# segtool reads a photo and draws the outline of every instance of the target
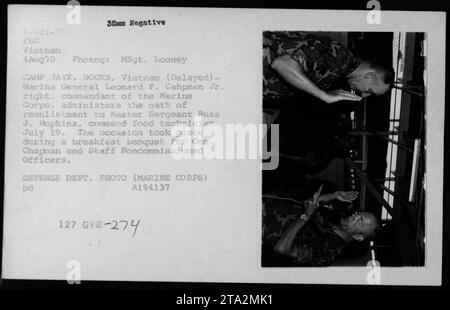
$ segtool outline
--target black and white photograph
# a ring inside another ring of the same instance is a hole
[[[322,287],[438,287],[445,283],[448,203],[444,173],[445,91],[446,13],[429,4],[408,10],[389,2],[365,1],[353,5],[334,3],[329,7],[310,2],[292,6],[273,5],[266,7],[222,3],[218,5],[125,2],[101,4],[73,0],[60,3],[33,4],[10,1],[4,8],[4,80],[4,198],[1,212],[0,245],[1,269],[0,288],[55,287],[66,289],[116,288],[181,289],[164,302],[174,305],[280,304],[276,290],[291,289],[296,302],[310,295],[297,295],[297,290],[312,287],[325,297]],[[186,287],[218,290],[207,293],[189,291]]]
[[[265,125],[279,127],[279,165],[276,170],[263,170],[262,267],[365,266],[369,263],[384,266],[425,266],[424,254],[426,250],[425,221],[426,214],[424,177],[426,170],[425,112],[427,103],[424,90],[426,83],[426,33],[408,32],[335,32],[267,31],[263,34],[263,114]]]

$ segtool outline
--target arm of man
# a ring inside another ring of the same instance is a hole
[[[344,202],[351,202],[355,200],[358,196],[359,193],[356,191],[335,191],[335,192],[327,194],[321,195],[319,198],[319,202],[328,202],[332,200],[337,199]]]
[[[335,90],[327,92],[321,89],[312,81],[308,78],[300,64],[289,55],[283,55],[276,58],[272,61],[271,66],[281,77],[294,87],[303,91],[327,103],[331,103],[342,100],[359,101],[362,99],[361,97],[343,90]]]
[[[321,185],[319,189],[313,196],[312,201],[307,201],[307,207],[305,212],[301,218],[294,221],[284,232],[278,241],[274,248],[274,251],[282,255],[296,258],[298,254],[298,248],[294,241],[297,234],[301,229],[313,215],[319,206],[320,195],[323,185]]]
[[[297,234],[305,224],[308,221],[304,219],[298,219],[288,227],[288,228],[283,234],[275,246],[274,251],[282,255],[292,257],[296,257],[298,249],[294,242],[295,238]]]

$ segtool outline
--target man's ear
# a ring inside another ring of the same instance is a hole
[[[352,236],[355,240],[359,241],[363,241],[364,239],[364,235],[362,234],[355,234]]]

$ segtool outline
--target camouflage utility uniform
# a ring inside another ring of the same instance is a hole
[[[270,65],[276,57],[284,55],[290,55],[294,60],[298,62],[310,80],[314,82],[318,87],[324,90],[330,89],[337,81],[346,76],[357,68],[360,64],[361,60],[353,55],[346,47],[328,37],[311,35],[301,32],[286,32],[264,32],[263,39],[263,91],[264,99],[277,99],[288,96],[294,95],[297,90],[281,78],[270,66]]]
[[[345,240],[334,231],[333,227],[321,210],[318,210],[314,215],[300,230],[295,237],[295,242],[297,250],[296,254],[294,258],[290,258],[278,256],[274,256],[273,248],[283,234],[293,222],[299,219],[301,214],[305,212],[306,207],[311,201],[306,201],[302,204],[297,204],[287,201],[269,198],[265,198],[263,204],[263,223],[262,228],[263,232],[262,241],[263,245],[262,258],[262,267],[290,266],[326,266],[332,264],[338,259],[346,244]]]

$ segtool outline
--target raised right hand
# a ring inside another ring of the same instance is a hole
[[[358,196],[360,194],[356,191],[337,191],[333,194],[335,195],[335,199],[337,199],[343,202],[351,202],[355,200]]]
[[[329,104],[332,103],[339,101],[345,101],[343,100],[350,101],[361,101],[362,97],[347,91],[341,90],[343,89],[337,89],[339,90],[334,90],[326,92],[324,97],[323,100],[324,101]]]

